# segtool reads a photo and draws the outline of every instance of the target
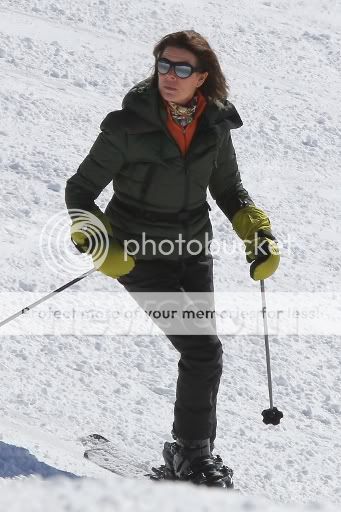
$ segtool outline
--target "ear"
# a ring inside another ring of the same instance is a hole
[[[208,75],[208,72],[204,72],[204,74],[203,72],[198,80],[197,87],[200,87],[205,81]]]

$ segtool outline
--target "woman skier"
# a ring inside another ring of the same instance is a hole
[[[120,110],[109,113],[101,124],[101,133],[75,174],[67,181],[65,199],[72,220],[71,239],[78,249],[91,254],[99,271],[118,280],[135,299],[135,292],[162,293],[213,292],[213,262],[209,247],[213,236],[206,197],[207,189],[244,243],[251,276],[256,281],[273,275],[279,264],[279,250],[266,212],[256,206],[242,184],[230,131],[243,125],[237,110],[228,99],[228,87],[216,55],[204,37],[193,30],[167,34],[154,48],[155,65],[153,75],[134,86],[125,96]],[[222,345],[216,333],[202,333],[165,334],[180,355],[172,434],[175,441],[165,443],[163,451],[165,466],[161,476],[226,488],[232,487],[232,471],[212,452],[216,435],[216,406],[219,383],[222,371]],[[92,250],[91,219],[98,220],[107,243],[104,259],[96,260],[97,251]],[[95,203],[95,199],[111,181],[115,193],[103,213]],[[90,213],[89,219],[72,213],[80,210]],[[136,299],[143,306],[143,299]]]

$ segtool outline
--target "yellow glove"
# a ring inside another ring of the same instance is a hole
[[[71,240],[80,252],[91,255],[95,268],[104,274],[115,279],[128,273],[135,267],[135,262],[134,258],[125,252],[121,243],[113,237],[113,233],[110,222],[104,213],[99,209],[92,212],[77,212],[76,216],[72,213],[71,217],[73,220],[71,227]]]
[[[250,276],[256,281],[265,279],[271,276],[277,270],[280,260],[279,248],[276,239],[272,233],[270,221],[264,211],[254,205],[250,205],[237,211],[232,220],[232,225],[238,236],[244,241],[246,254],[247,263],[251,263],[250,270]]]

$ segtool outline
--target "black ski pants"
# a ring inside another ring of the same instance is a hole
[[[173,432],[176,436],[186,440],[196,440],[209,438],[214,441],[216,434],[216,406],[217,396],[222,369],[222,345],[215,332],[211,334],[165,334],[180,354],[174,416]],[[188,257],[178,261],[158,259],[148,260],[137,260],[134,269],[128,274],[117,279],[134,298],[145,310],[143,302],[135,297],[133,292],[214,292],[212,255],[203,252],[199,255]]]

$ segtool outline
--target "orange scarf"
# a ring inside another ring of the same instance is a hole
[[[167,110],[167,127],[170,133],[177,143],[183,155],[185,155],[187,152],[192,140],[198,125],[198,122],[207,104],[206,99],[198,88],[197,95],[197,107],[194,116],[193,121],[191,122],[185,127],[180,126],[172,117],[171,110],[167,101],[165,103]]]

